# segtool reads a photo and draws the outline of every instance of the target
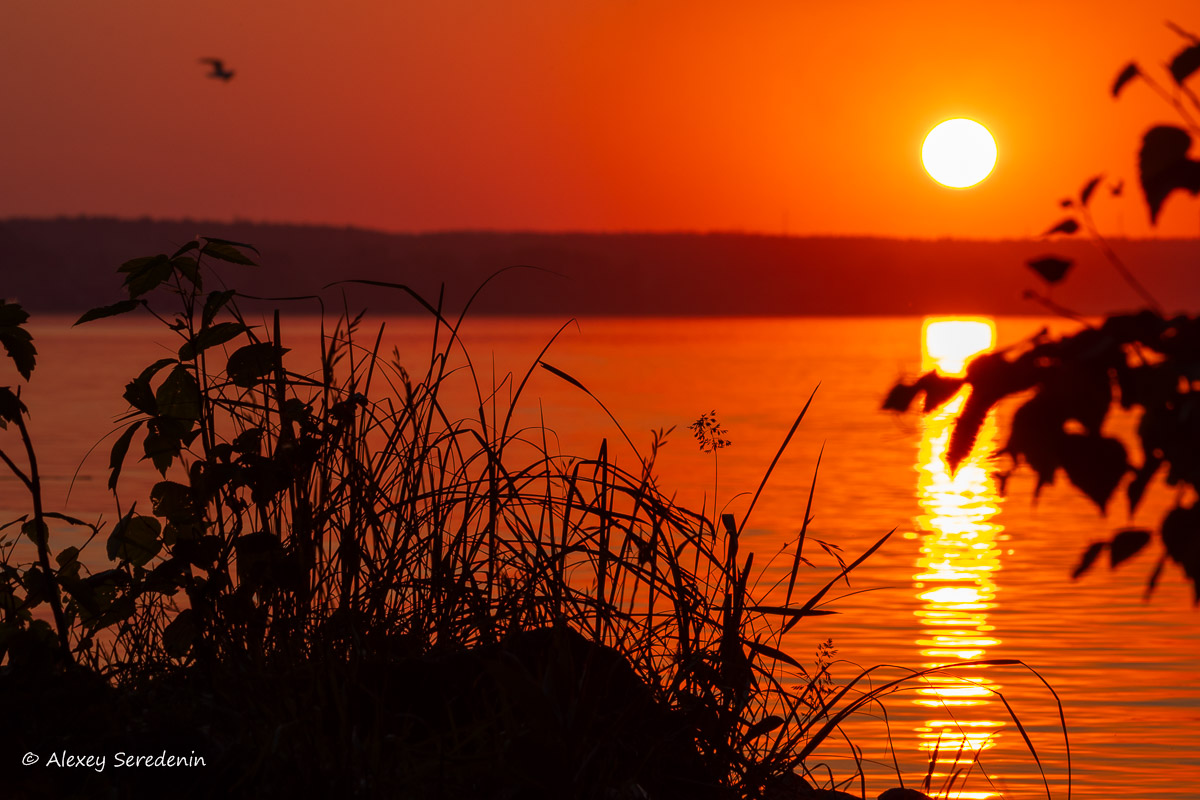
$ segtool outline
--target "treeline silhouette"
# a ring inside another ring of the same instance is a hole
[[[1069,296],[1074,310],[1099,314],[1130,303],[1129,292],[1090,243],[1034,240],[991,241],[769,236],[737,233],[527,233],[471,232],[392,234],[361,229],[240,222],[125,220],[86,217],[0,221],[0,252],[5,253],[5,292],[31,311],[76,313],[118,298],[109,275],[134,252],[158,252],[166,246],[180,246],[200,235],[256,243],[264,265],[237,277],[240,292],[270,296],[312,293],[334,280],[349,277],[405,283],[429,298],[447,286],[446,307],[455,312],[480,282],[506,266],[524,264],[540,269],[511,271],[492,283],[474,304],[475,313],[526,315],[759,315],[1040,314],[1046,310],[1023,296],[1030,283],[1023,264],[1051,249],[1074,260],[1076,276]],[[1115,240],[1112,245],[1156,295],[1178,308],[1200,305],[1200,285],[1190,273],[1200,256],[1200,240]],[[419,313],[421,309],[404,297],[351,289],[373,313]]]

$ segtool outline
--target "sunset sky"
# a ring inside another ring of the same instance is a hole
[[[537,0],[167,2],[160,0],[56,1],[6,3],[0,15],[0,137],[4,145],[0,216],[102,215],[324,223],[403,231],[483,229],[567,231],[744,231],[769,233],[998,238],[1038,235],[1063,215],[1056,203],[1098,172],[1127,184],[1123,199],[1097,195],[1096,218],[1110,235],[1151,235],[1136,181],[1136,148],[1150,124],[1175,121],[1173,110],[1143,85],[1131,83],[1117,102],[1108,91],[1121,66],[1134,58],[1166,82],[1163,66],[1185,43],[1163,21],[1200,31],[1200,8],[1194,0],[1171,2],[845,2],[823,6],[798,0],[749,2]],[[998,140],[999,159],[993,175],[974,189],[952,190],[932,182],[919,163],[920,142],[935,123],[962,115],[983,122]],[[1198,203],[1179,195],[1167,201],[1156,234],[1200,236]],[[227,83],[205,77],[205,56],[221,57],[237,75]]]

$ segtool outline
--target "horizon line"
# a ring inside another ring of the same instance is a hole
[[[242,225],[264,227],[303,228],[353,231],[394,236],[499,235],[584,236],[713,236],[807,240],[873,240],[911,242],[980,242],[984,243],[1089,241],[1087,237],[1051,237],[1044,235],[987,237],[926,236],[867,233],[807,233],[777,232],[737,229],[613,229],[609,230],[512,228],[476,227],[394,230],[344,223],[297,221],[257,220],[235,217],[231,219],[139,216],[135,217],[83,213],[74,215],[62,214],[51,216],[0,216],[0,224],[15,223],[108,222],[138,224]],[[1134,242],[1185,242],[1200,241],[1200,236],[1171,236],[1146,237],[1106,236],[1107,241]]]

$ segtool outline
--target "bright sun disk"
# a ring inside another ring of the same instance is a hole
[[[925,138],[922,148],[922,161],[926,170],[936,182],[952,188],[966,188],[979,183],[991,173],[996,163],[997,151],[995,142],[989,131],[981,124],[969,119],[959,118],[945,121],[933,128]]]

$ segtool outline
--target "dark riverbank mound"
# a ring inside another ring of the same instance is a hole
[[[34,753],[38,763],[17,766],[15,757],[5,759],[5,795],[12,798],[143,797],[152,792],[175,798],[228,797],[279,798],[316,797],[583,800],[657,798],[672,800],[736,800],[720,760],[700,748],[696,718],[656,703],[650,689],[615,650],[592,643],[569,628],[546,628],[520,633],[504,644],[454,653],[358,663],[308,663],[277,670],[228,665],[212,671],[182,670],[132,689],[116,689],[86,670],[4,670],[0,683],[14,721],[4,732],[3,753]],[[854,795],[812,787],[797,774],[764,788],[765,800],[844,800]],[[926,795],[910,790],[888,790],[885,800],[919,800]]]

